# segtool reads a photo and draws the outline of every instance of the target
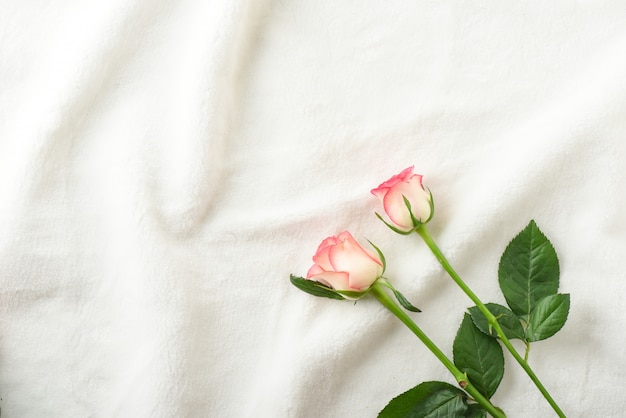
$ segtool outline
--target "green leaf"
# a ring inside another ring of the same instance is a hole
[[[456,365],[461,371],[466,373],[469,379],[480,392],[488,398],[494,394],[504,374],[504,359],[502,349],[497,340],[481,332],[474,324],[469,314],[466,313],[453,343],[453,358]]]
[[[545,235],[540,231],[535,222],[531,221],[526,228],[519,233],[509,244],[501,257],[498,273],[500,287],[510,308],[519,316],[528,315],[540,300],[546,297],[557,293],[559,282],[559,266],[556,251]]]
[[[406,309],[413,312],[421,312],[421,310],[410,303],[405,297],[405,296],[394,288],[392,288],[392,290],[399,303]]]
[[[492,303],[487,303],[485,306],[497,319],[505,335],[509,339],[519,339],[524,340],[525,338],[524,330],[518,316],[508,308],[498,304]],[[468,309],[474,323],[482,332],[493,337],[498,337],[494,329],[490,329],[487,319],[476,305]]]
[[[526,330],[526,338],[530,341],[537,341],[546,339],[550,337],[560,330],[566,322],[570,306],[570,294],[557,294],[548,296],[540,301],[530,315],[528,326]]]
[[[477,404],[473,404],[469,405],[468,410],[465,416],[467,418],[487,418],[487,412],[483,409],[481,405]]]
[[[444,382],[431,381],[429,382],[424,382],[391,400],[383,410],[379,413],[378,418],[423,418],[446,417],[465,417],[468,409],[466,393],[456,387]]]
[[[309,280],[299,277],[290,274],[290,279],[291,283],[299,289],[314,296],[331,298],[332,299],[342,300],[345,298],[337,293],[332,289],[330,287],[326,286],[319,282],[313,280]]]

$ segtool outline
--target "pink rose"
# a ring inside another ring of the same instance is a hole
[[[307,279],[314,280],[340,291],[354,291],[359,292],[367,290],[383,273],[383,264],[380,258],[362,247],[347,230],[339,234],[325,239],[319,246],[316,253],[313,257],[314,264],[307,273]]]
[[[370,191],[371,193],[381,199],[385,211],[391,221],[399,230],[407,232],[413,229],[421,223],[426,223],[431,217],[433,211],[430,192],[426,191],[422,184],[422,175],[412,173],[415,167],[411,166],[381,184],[376,188]],[[410,210],[405,201],[405,197],[410,205]],[[417,225],[412,218],[414,218],[419,222]]]

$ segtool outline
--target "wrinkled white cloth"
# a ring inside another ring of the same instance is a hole
[[[448,355],[464,309],[472,304],[453,284],[418,237],[401,237],[388,230],[373,214],[380,207],[369,190],[411,164],[433,193],[437,210],[429,229],[451,262],[483,301],[505,303],[497,284],[497,262],[508,241],[533,218],[554,244],[561,260],[561,292],[572,294],[568,323],[556,336],[532,346],[529,362],[569,417],[622,417],[625,409],[626,245],[626,4],[621,0],[586,2],[319,1],[165,0],[60,1],[0,0],[0,406],[3,417],[374,417],[392,397],[427,379],[454,382],[446,370],[407,329],[373,300],[342,302],[308,296],[289,284],[289,274],[305,275],[318,244],[326,237],[348,228],[361,243],[372,240],[387,256],[387,275],[423,312],[412,317]],[[551,417],[554,412],[507,354],[505,377],[493,400],[512,417]]]

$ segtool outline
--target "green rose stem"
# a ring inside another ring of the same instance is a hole
[[[506,418],[506,415],[498,409],[473,386],[468,380],[466,375],[457,368],[454,364],[424,333],[406,313],[396,303],[385,291],[385,285],[377,282],[371,288],[370,293],[384,306],[390,311],[412,331],[440,361],[452,374],[459,385],[472,396],[474,400],[478,403],[495,418]]]
[[[520,356],[502,330],[496,318],[465,283],[452,267],[443,254],[430,235],[425,225],[422,225],[415,229],[417,233],[425,242],[443,267],[455,282],[476,305],[487,319],[491,327],[494,329],[504,345],[511,354],[525,371],[552,407],[559,417],[565,417],[565,415],[535,374],[525,359]]]

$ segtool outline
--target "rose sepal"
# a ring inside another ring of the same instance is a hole
[[[393,231],[401,235],[408,235],[415,231],[415,228],[412,229],[408,231],[403,231],[395,227],[386,221],[384,219],[378,212],[375,212],[375,215],[389,228]]]
[[[369,244],[373,247],[379,256],[383,268],[382,272],[384,273],[386,269],[386,260],[384,255],[380,249],[374,244],[369,240],[367,240]]]
[[[429,197],[430,195],[429,201],[430,211],[430,215],[427,220],[423,222],[423,224],[427,223],[433,218],[435,213],[435,209],[433,197],[431,190],[428,187]]]
[[[392,284],[391,284],[387,278],[381,277],[376,282],[374,285],[379,284],[386,287],[391,290],[398,301],[404,308],[412,312],[421,312],[421,310],[413,305],[408,300],[401,292],[394,288]]]
[[[324,297],[337,300],[357,300],[366,296],[375,285],[381,285],[391,290],[398,301],[404,308],[412,312],[421,312],[421,310],[410,303],[406,297],[399,291],[392,286],[388,279],[381,277],[374,282],[371,286],[364,290],[360,291],[336,290],[321,283],[316,281],[307,279],[290,274],[290,280],[293,285],[302,291],[317,297]]]
[[[324,297],[337,300],[342,300],[347,299],[335,290],[319,282],[292,275],[290,275],[290,280],[293,285],[302,291],[311,295],[319,297]]]
[[[415,231],[419,228],[427,223],[433,218],[435,209],[434,206],[433,196],[431,191],[432,190],[428,189],[429,197],[430,216],[424,221],[421,221],[414,216],[410,202],[407,197],[403,195],[403,199],[406,206],[409,212],[414,228],[408,232],[412,232]]]
[[[290,275],[290,280],[292,284],[302,291],[311,295],[319,297],[324,297],[338,300],[342,300],[346,299],[351,300],[358,300],[365,296],[370,291],[371,286],[364,290],[360,291],[338,290],[332,288],[314,280],[307,279],[293,275]]]
[[[410,202],[407,197],[403,195],[403,200],[406,207],[409,213],[412,222],[414,227],[412,231],[416,229],[417,227],[421,226],[422,222],[415,217],[412,210],[412,206]]]
[[[363,297],[370,291],[371,287],[371,286],[366,289],[361,291],[334,290],[333,288],[333,291],[340,295],[344,297],[344,299],[355,300],[361,299]]]

